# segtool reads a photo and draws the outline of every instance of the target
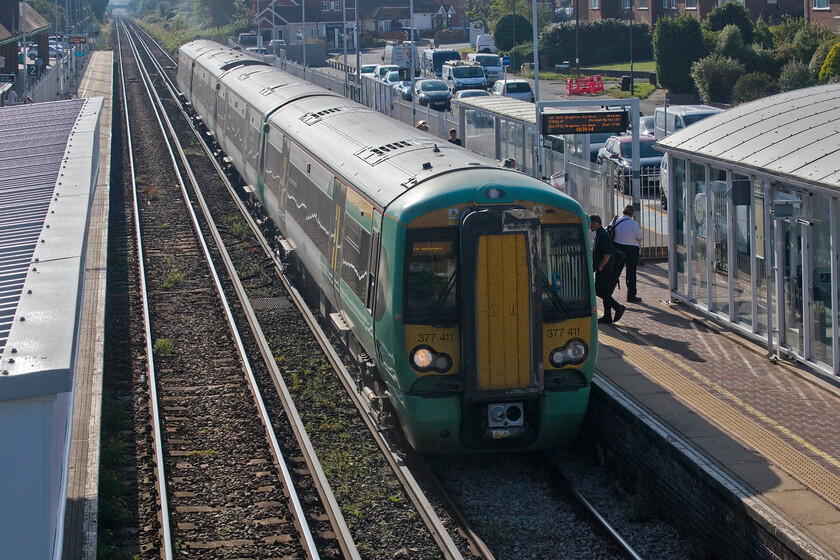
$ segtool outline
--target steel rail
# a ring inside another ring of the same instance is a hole
[[[257,341],[258,346],[268,368],[298,442],[320,497],[336,534],[338,543],[344,557],[353,560],[361,558],[351,534],[309,437],[285,382],[252,307],[247,294],[228,255],[223,239],[210,215],[210,210],[190,167],[186,167],[187,171],[199,205],[208,220],[208,227],[223,258],[235,290]],[[200,142],[240,210],[250,220],[247,210],[236,195],[218,163],[203,142]],[[190,123],[189,116],[183,113],[197,138],[201,141],[201,136]],[[186,161],[180,142],[176,140],[176,146],[182,158]],[[177,92],[167,85],[173,98],[177,100]],[[144,41],[140,40],[147,52],[151,53]]]
[[[135,236],[137,244],[139,275],[143,314],[144,332],[146,344],[147,367],[153,434],[155,445],[155,468],[160,504],[160,517],[164,556],[165,560],[173,560],[173,552],[169,513],[168,497],[166,487],[160,418],[156,385],[156,379],[151,331],[149,302],[143,254],[143,247],[138,205],[137,188],[132,141],[130,113],[128,107],[119,26],[117,32],[121,87],[126,121],[127,141],[131,174],[133,209],[133,216],[135,224]]]
[[[576,489],[572,486],[562,473],[550,461],[546,459],[549,471],[575,498],[578,502],[594,519],[597,523],[613,540],[617,545],[626,555],[634,560],[644,560],[597,509]]]
[[[201,228],[189,198],[183,177],[179,169],[172,143],[167,135],[167,126],[182,157],[185,168],[189,170],[189,165],[177,139],[174,129],[165,112],[162,102],[154,89],[149,87],[151,77],[141,59],[140,54],[129,33],[128,27],[123,24],[138,66],[145,77],[143,83],[153,107],[175,170],[182,193],[210,271],[241,360],[246,372],[246,376],[258,408],[260,417],[265,427],[274,458],[281,470],[284,485],[288,493],[293,516],[301,537],[301,543],[310,559],[316,560],[320,559],[313,537],[292,481],[291,475],[281,451],[252,369],[232,311],[225,296],[223,287],[205,239],[201,233]],[[212,217],[208,215],[204,217],[212,224]],[[226,267],[229,259],[224,253]],[[237,276],[234,271],[232,278]],[[233,269],[231,263],[228,269]],[[167,123],[165,127],[163,120]]]
[[[291,283],[284,272],[283,264],[263,236],[258,225],[239,198],[214,157],[214,164],[225,182],[234,200],[266,253],[273,261],[278,275],[331,364],[338,374],[341,382],[357,408],[371,433],[433,537],[446,558],[454,560],[464,559],[462,555],[400,455],[377,428],[373,413],[365,400],[357,393],[355,380],[344,366],[342,361],[299,292]],[[484,543],[473,532],[466,530],[473,549],[489,551]],[[209,155],[213,155],[200,133],[193,126],[193,131]],[[494,557],[490,554],[485,559],[489,560]]]
[[[368,428],[403,487],[446,558],[454,560],[464,559],[448,532],[445,528],[397,451],[384,437],[378,429],[371,410],[365,401],[359,397],[355,387],[355,381],[346,369],[337,353],[320,327],[319,323],[306,304],[302,296],[286,276],[282,262],[260,232],[259,226],[236,194],[234,189],[214,158],[214,163],[228,187],[234,200],[265,252],[272,260],[279,277],[333,367],[339,375],[341,383],[359,411]],[[212,154],[201,135],[193,128],[195,133],[208,154]]]

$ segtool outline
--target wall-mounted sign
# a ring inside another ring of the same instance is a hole
[[[0,74],[0,83],[14,83],[15,81],[15,74],[11,73],[13,74]]]
[[[628,114],[624,111],[599,111],[595,112],[542,113],[542,134],[582,134],[608,132],[622,133],[628,129]]]

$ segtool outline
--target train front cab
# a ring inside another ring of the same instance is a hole
[[[557,196],[527,201],[519,200],[513,190],[490,186],[477,191],[477,204],[458,205],[431,212],[406,224],[404,247],[402,317],[406,355],[414,381],[406,392],[392,386],[391,397],[410,443],[418,450],[436,453],[509,449],[540,449],[570,444],[578,430],[587,406],[597,339],[586,220],[582,213],[557,207]]]

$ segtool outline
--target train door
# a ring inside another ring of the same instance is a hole
[[[333,179],[333,186],[332,199],[334,204],[333,213],[333,223],[330,246],[331,248],[329,272],[329,281],[333,291],[333,301],[340,310],[340,263],[342,239],[341,233],[342,229],[342,221],[344,217],[344,209],[346,197],[346,185],[337,179]]]
[[[541,391],[542,386],[541,339],[538,335],[538,326],[542,323],[539,291],[540,221],[532,212],[519,208],[483,209],[465,213],[461,223],[461,240],[462,348],[467,396],[490,396],[516,389],[524,393]]]

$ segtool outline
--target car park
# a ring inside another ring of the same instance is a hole
[[[615,187],[625,194],[630,194],[630,189],[632,174],[632,135],[613,136],[609,137],[598,153],[597,162],[606,167]],[[649,135],[639,136],[639,157],[642,192],[660,194],[660,167],[662,159],[662,154],[654,148],[656,141],[655,137]]]
[[[463,89],[482,89],[486,88],[487,84],[483,69],[479,64],[462,61],[452,61],[442,65],[441,77],[453,93]]]
[[[639,135],[654,135],[654,116],[641,116],[639,120]]]
[[[504,78],[504,69],[501,63],[501,59],[497,54],[474,53],[468,53],[467,60],[480,64],[484,70],[486,80],[489,86],[492,86],[496,81]]]
[[[383,82],[392,86],[392,87],[400,83],[400,71],[392,71],[388,72],[382,80]]]
[[[454,98],[457,99],[462,99],[472,97],[482,97],[491,95],[486,90],[480,89],[466,89],[456,92]]]
[[[490,92],[491,95],[504,96],[525,101],[534,102],[535,98],[529,82],[523,79],[503,79],[496,82]]]
[[[394,94],[402,99],[407,101],[411,101],[412,97],[412,83],[409,79],[405,81],[401,81],[393,86]]]
[[[426,79],[415,83],[414,93],[419,104],[425,106],[438,110],[449,110],[451,107],[452,94],[444,81],[437,79]]]
[[[706,105],[673,105],[675,106],[657,107],[654,113],[654,125],[655,129],[654,134],[657,140],[661,140],[669,135],[701,120],[724,111],[718,108]]]
[[[378,80],[382,81],[388,72],[396,71],[398,72],[400,68],[399,65],[387,64],[385,65],[377,65],[374,70],[373,77]]]

